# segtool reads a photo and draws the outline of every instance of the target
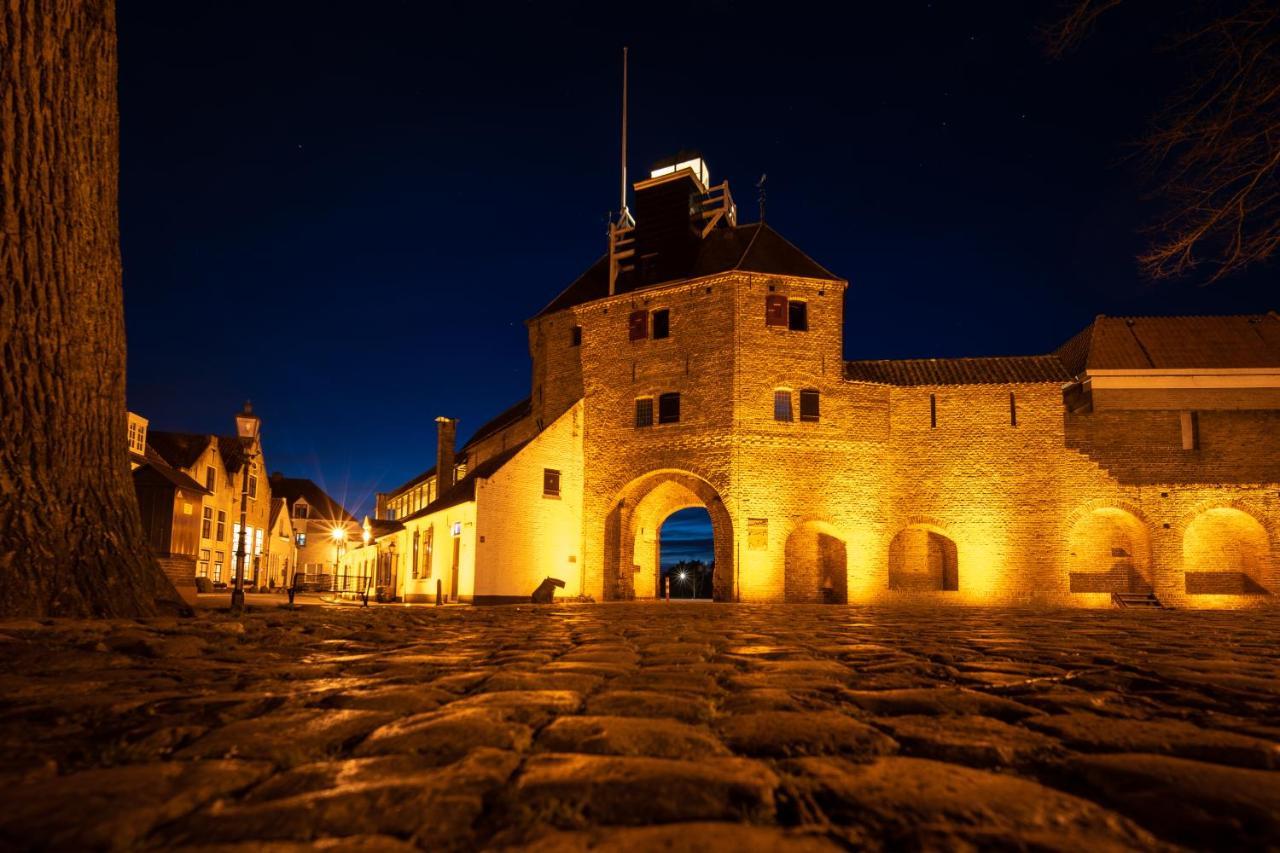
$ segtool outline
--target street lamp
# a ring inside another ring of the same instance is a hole
[[[238,545],[236,553],[237,561],[234,585],[231,600],[232,615],[241,616],[245,608],[245,601],[243,585],[246,555],[247,519],[247,503],[249,491],[249,478],[261,425],[260,418],[253,414],[251,402],[246,401],[242,412],[236,415],[237,435],[244,453]]]
[[[341,549],[346,539],[346,531],[343,527],[337,526],[332,529],[331,534],[335,547],[335,577],[341,570],[340,559],[341,561]],[[344,577],[343,588],[346,586]]]

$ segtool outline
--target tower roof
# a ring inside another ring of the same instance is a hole
[[[639,290],[665,283],[735,271],[753,272],[838,281],[843,280],[816,262],[764,222],[715,229],[703,239],[684,265],[662,281],[649,282],[632,289]],[[606,254],[600,258],[535,316],[542,316],[609,296],[608,259]]]

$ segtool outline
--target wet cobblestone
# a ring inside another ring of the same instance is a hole
[[[906,609],[689,604],[621,604],[499,608],[309,607],[290,612],[271,603],[239,619],[207,611],[190,620],[0,623],[0,777],[8,800],[0,815],[0,847],[21,849],[386,850],[530,847],[540,850],[800,850],[988,847],[1026,849],[1280,848],[1280,612],[1169,612]]]

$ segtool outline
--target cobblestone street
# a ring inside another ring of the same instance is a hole
[[[539,850],[923,848],[960,847],[1084,850],[1173,847],[1254,848],[1280,846],[1280,611],[1222,613],[960,609],[914,610],[694,604],[559,605],[547,608],[309,607],[292,613],[271,603],[238,620],[206,611],[186,621],[3,623],[2,760],[7,804],[0,816],[0,848],[259,849],[391,850],[529,846]]]

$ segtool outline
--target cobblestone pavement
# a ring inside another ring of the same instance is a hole
[[[262,607],[240,620],[207,612],[187,621],[0,623],[0,772],[5,776],[0,848],[433,850],[531,845],[536,850],[970,848],[1075,850],[1280,847],[1280,611],[1226,613],[762,606],[696,604],[559,605],[546,608]]]

